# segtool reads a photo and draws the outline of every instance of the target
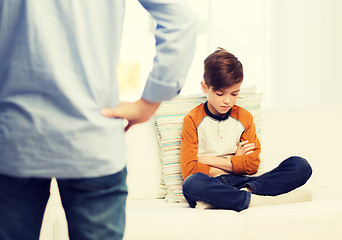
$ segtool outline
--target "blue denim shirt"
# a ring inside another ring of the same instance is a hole
[[[119,101],[116,73],[125,8],[124,0],[8,0],[0,0],[0,173],[22,177],[44,177],[73,178],[101,176],[121,171],[126,164],[125,155],[124,132],[121,120],[104,118],[101,114],[101,109],[105,107],[115,107]],[[170,99],[180,92],[194,53],[196,31],[194,18],[183,0],[139,0],[143,6],[158,23],[155,33],[156,43],[156,53],[153,68],[147,80],[142,97],[148,101],[157,102]]]

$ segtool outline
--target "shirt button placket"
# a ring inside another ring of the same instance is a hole
[[[222,125],[221,122],[218,122],[218,131],[219,143],[222,144],[223,142],[222,130],[221,129]]]

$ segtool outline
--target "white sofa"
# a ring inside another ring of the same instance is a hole
[[[158,150],[158,144],[152,120],[146,123],[134,127],[127,133],[128,157],[128,178],[129,194],[127,204],[127,218],[125,240],[160,240],[223,239],[246,240],[280,240],[313,239],[342,240],[342,234],[342,144],[342,105],[324,106],[310,108],[282,110],[262,110],[261,123],[262,132],[261,136],[263,165],[266,170],[272,169],[284,159],[292,155],[302,156],[308,160],[314,170],[311,179],[302,187],[311,191],[313,196],[312,201],[300,203],[255,207],[239,212],[227,210],[204,210],[192,209],[185,203],[170,203],[163,199],[159,199],[159,184],[161,176],[161,165]],[[46,211],[41,232],[40,240],[68,240],[65,216],[60,201],[55,182],[52,182],[51,195]]]

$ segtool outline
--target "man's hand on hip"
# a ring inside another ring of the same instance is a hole
[[[117,118],[126,119],[128,122],[127,126],[125,127],[125,131],[128,131],[129,128],[136,124],[142,123],[145,122],[150,119],[160,105],[160,102],[155,103],[146,101],[142,98],[137,101],[133,102],[120,102],[116,108],[104,108],[101,112],[103,116],[111,118]]]

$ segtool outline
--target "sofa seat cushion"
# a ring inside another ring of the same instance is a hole
[[[228,210],[218,210],[214,209],[206,210],[193,209],[184,203],[170,203],[163,199],[141,200],[127,200],[127,218],[125,240],[145,239],[151,240],[204,239],[210,239],[214,236],[221,239],[269,240],[308,239],[320,239],[339,240],[342,235],[342,204],[341,206],[342,193],[336,190],[330,189],[317,189],[312,191],[313,197],[313,201],[299,203],[253,207],[239,213]]]
[[[245,239],[245,227],[242,215],[236,212],[227,210],[205,210],[193,209],[182,203],[169,203],[164,199],[155,199],[151,200],[127,200],[127,220],[126,225],[125,240],[134,240],[138,239],[143,240],[178,240],[188,239],[186,240],[210,239],[217,238],[217,236],[227,236],[222,239],[229,239],[240,240]]]
[[[313,200],[310,202],[258,207],[253,207],[241,212],[246,222],[246,239],[251,240],[271,240],[275,239],[279,240],[298,239],[319,239],[340,240],[342,235],[342,206],[341,201],[342,195],[341,191],[335,191],[331,190],[313,190]]]

